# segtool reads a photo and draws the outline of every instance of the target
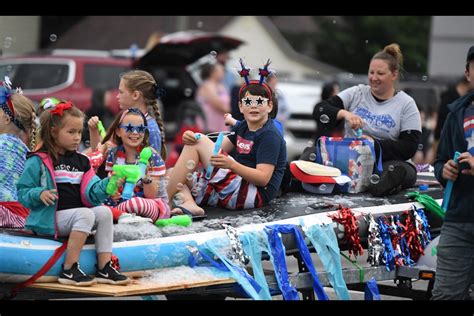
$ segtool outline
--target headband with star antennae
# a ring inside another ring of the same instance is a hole
[[[263,68],[259,68],[259,72],[260,78],[259,83],[262,84],[263,82],[271,73],[268,69],[268,67],[270,64],[271,62],[269,58]]]
[[[267,92],[270,98],[270,100],[272,100],[272,96],[273,94],[271,90],[268,86],[264,81],[271,73],[272,72],[267,69],[271,62],[269,58],[263,68],[259,68],[259,70],[260,80],[249,80],[249,78],[250,68],[245,68],[242,58],[239,59],[242,68],[243,69],[237,72],[245,79],[246,83],[242,85],[239,91],[239,95],[244,88],[250,85],[261,85]]]
[[[11,86],[12,84],[9,77],[5,76],[4,82],[0,82],[0,107],[7,115],[14,124],[17,127],[21,130],[26,131],[23,125],[15,116],[15,111],[13,103],[11,99],[14,92],[12,91]]]
[[[245,68],[242,57],[241,59],[240,57],[239,61],[242,68],[242,70],[238,71],[238,72],[242,78],[243,77],[247,85],[249,85],[250,84],[248,76],[249,76],[250,72],[250,68]]]

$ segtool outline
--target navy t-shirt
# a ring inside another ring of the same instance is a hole
[[[266,187],[257,187],[266,204],[274,198],[278,191],[283,177],[287,159],[286,145],[282,136],[270,118],[263,127],[254,132],[250,131],[245,120],[238,124],[231,130],[236,133],[228,136],[229,140],[234,144],[235,148],[233,156],[237,162],[251,168],[256,168],[257,164],[264,163],[274,165],[275,169],[271,178]]]

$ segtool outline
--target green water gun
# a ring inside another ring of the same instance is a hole
[[[164,227],[172,225],[177,225],[185,227],[189,226],[192,222],[192,218],[188,215],[177,215],[167,219],[160,219],[155,222],[155,225],[159,227]]]
[[[143,148],[140,153],[139,158],[138,167],[139,165],[142,175],[142,177],[144,177],[146,173],[146,168],[148,164],[148,162],[153,153],[151,147],[148,146],[148,147]]]
[[[134,189],[137,181],[141,178],[142,173],[140,167],[137,165],[114,165],[112,169],[114,173],[109,180],[106,189],[106,194],[112,195],[116,193],[118,189],[117,181],[121,178],[126,178],[125,182],[124,189],[122,193],[122,198],[126,200],[132,198]]]
[[[106,131],[104,127],[102,122],[99,119],[97,126],[99,133],[102,139],[104,139],[106,135]]]

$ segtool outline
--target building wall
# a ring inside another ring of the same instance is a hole
[[[429,76],[448,76],[459,77],[464,73],[466,56],[468,48],[474,44],[474,16],[433,16],[432,19],[429,54],[428,69]]]
[[[219,33],[238,38],[246,42],[245,44],[241,45],[238,49],[231,51],[231,56],[234,60],[230,67],[240,67],[235,60],[243,58],[247,66],[253,68],[255,72],[251,72],[252,77],[258,76],[258,68],[262,67],[269,57],[272,61],[270,68],[274,69],[282,80],[303,80],[307,77],[314,77],[316,72],[314,69],[310,69],[294,60],[290,60],[281,49],[271,36],[258,21],[255,17],[249,16],[242,16],[232,20],[226,25],[222,29]]]
[[[41,21],[39,16],[0,16],[0,47],[2,52],[2,56],[12,55],[30,52],[38,49],[39,45],[40,29],[40,23]]]

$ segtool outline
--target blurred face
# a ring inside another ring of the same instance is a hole
[[[126,147],[135,148],[143,144],[146,128],[142,117],[138,115],[128,114],[123,119],[119,127],[116,131],[117,136],[121,138],[124,146]]]
[[[52,133],[55,138],[55,142],[59,153],[63,154],[67,151],[77,151],[79,147],[81,140],[83,128],[83,118],[64,114],[65,116],[62,120],[62,127],[52,127],[53,130]]]
[[[371,61],[369,68],[368,77],[369,84],[374,95],[382,99],[386,99],[392,96],[394,91],[394,83],[397,78],[398,72],[391,72],[388,65],[384,60],[379,59],[375,59]]]
[[[470,60],[468,67],[465,71],[465,75],[467,80],[469,83],[469,90],[474,89],[474,60],[472,60],[471,62]]]
[[[138,99],[137,94],[138,92],[129,90],[124,79],[121,79],[119,85],[119,91],[117,95],[117,99],[121,110],[130,108],[137,100]]]
[[[247,92],[244,97],[239,103],[239,108],[244,117],[249,124],[258,124],[265,123],[268,118],[268,116],[272,109],[273,105],[271,101],[263,96],[253,95]]]
[[[211,76],[214,80],[218,81],[222,81],[224,78],[225,72],[224,67],[220,64],[216,64],[216,65],[213,71]]]

